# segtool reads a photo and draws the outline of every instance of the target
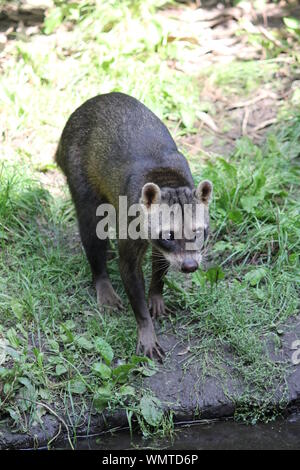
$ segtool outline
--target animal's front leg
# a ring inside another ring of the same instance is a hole
[[[160,316],[165,314],[165,306],[163,298],[163,294],[164,276],[166,275],[169,265],[169,264],[161,254],[153,247],[152,252],[152,277],[150,286],[149,291],[149,307],[153,318],[155,319]]]
[[[143,274],[141,266],[143,256],[147,246],[143,241],[137,240],[120,240],[119,244],[120,262],[120,271],[124,286],[135,315],[138,327],[138,332],[137,353],[147,356],[152,359],[156,355],[161,361],[165,353],[159,344],[155,333],[153,324],[145,297],[145,290]]]

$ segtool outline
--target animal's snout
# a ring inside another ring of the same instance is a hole
[[[192,259],[187,259],[189,260],[184,260],[181,266],[181,271],[185,273],[191,273],[197,270],[198,269],[198,265],[197,261],[196,261]]]

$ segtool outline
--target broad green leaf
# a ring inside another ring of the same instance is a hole
[[[90,351],[92,350],[94,346],[93,346],[92,342],[87,339],[83,336],[76,336],[75,339],[75,343],[81,348]]]
[[[123,396],[135,396],[136,392],[135,388],[131,386],[127,385],[122,385],[124,386],[120,387],[119,394]]]
[[[21,343],[14,328],[11,328],[7,331],[6,335],[8,340],[10,344],[13,348],[18,349]]]
[[[246,212],[251,213],[255,212],[255,208],[256,208],[261,200],[261,198],[257,196],[245,196],[241,198],[241,203],[242,207]]]
[[[41,398],[45,400],[50,401],[51,397],[51,392],[49,390],[45,389],[40,389],[38,393],[38,394]]]
[[[63,374],[67,372],[67,368],[63,365],[61,364],[57,364],[56,367],[55,371],[57,376],[63,375]]]
[[[76,328],[76,324],[74,320],[68,320],[66,321],[65,321],[64,325],[66,326],[68,330],[72,330]]]
[[[10,369],[0,366],[0,377],[3,379],[7,374],[8,376],[9,370]]]
[[[51,348],[51,350],[57,353],[59,352],[59,343],[53,339],[49,339],[48,342],[48,343]]]
[[[206,277],[207,281],[211,284],[211,286],[218,283],[220,280],[224,279],[225,275],[221,267],[217,266],[215,267],[211,267],[206,273]]]
[[[283,20],[286,26],[291,29],[294,30],[299,30],[300,32],[300,20],[296,18],[292,17],[284,17]]]
[[[7,345],[6,345],[5,349],[5,353],[9,356],[13,358],[15,360],[19,360],[19,358],[23,355],[21,354],[13,348]]]
[[[22,409],[24,411],[29,410],[32,405],[32,401],[36,401],[37,395],[37,391],[36,391],[34,386],[30,381],[26,380],[25,379],[24,387],[21,387],[19,391],[19,396],[20,400],[19,402]],[[19,378],[19,382],[21,382],[22,384],[22,382]]]
[[[230,220],[238,224],[242,223],[244,219],[243,212],[237,209],[233,209],[228,212],[228,216],[229,220]]]
[[[95,347],[107,364],[110,364],[114,356],[113,350],[112,349],[110,345],[102,338],[98,337],[95,341]]]
[[[264,189],[264,187],[266,183],[266,177],[262,170],[259,170],[261,171],[255,173],[253,177],[254,192],[257,194]]]
[[[198,285],[203,288],[205,287],[206,280],[206,276],[204,272],[203,271],[199,269],[194,273],[192,275],[192,279],[195,284]]]
[[[86,391],[86,385],[80,380],[74,380],[69,382],[70,391],[75,394],[79,394],[80,395],[85,393]]]
[[[93,404],[96,410],[100,412],[105,408],[112,397],[112,392],[111,388],[109,386],[105,387],[99,387],[94,395]]]
[[[245,275],[245,280],[250,283],[251,286],[255,286],[258,285],[261,280],[266,276],[266,270],[263,268],[259,268],[252,270]]]
[[[26,388],[30,389],[32,388],[32,384],[28,378],[26,377],[19,377],[18,380],[18,382],[25,386]]]
[[[255,293],[256,297],[260,300],[264,300],[266,296],[266,294],[264,290],[259,288],[256,288]]]
[[[130,360],[130,363],[133,364],[138,365],[136,364],[147,363],[152,362],[151,359],[145,356],[141,356],[133,355]]]
[[[294,253],[296,252],[292,253],[288,256],[289,263],[292,265],[297,265],[299,261],[299,253]]]
[[[63,13],[62,8],[58,7],[57,7],[50,12],[46,18],[44,22],[44,30],[45,34],[50,34],[62,23],[63,19]]]
[[[36,361],[41,368],[43,367],[44,354],[37,348],[33,348],[33,351],[36,358]]]
[[[219,157],[217,161],[217,162],[221,164],[227,175],[234,180],[235,180],[237,173],[237,168],[232,164],[231,164],[221,157]]]
[[[123,364],[113,369],[112,374],[113,372],[113,377],[115,378],[117,382],[122,383],[124,383],[127,379],[130,372],[132,370],[136,367],[134,364]]]
[[[64,331],[65,335],[61,335],[62,340],[65,342],[73,343],[74,341],[74,336],[70,329],[67,325],[67,324],[62,323],[61,326],[62,330]],[[64,341],[64,337],[66,337],[66,341]]]
[[[141,398],[140,405],[140,410],[143,417],[148,424],[155,427],[159,425],[163,417],[163,411],[161,407],[161,403],[156,397],[150,396],[144,396]]]
[[[110,367],[105,364],[100,362],[97,362],[92,365],[92,370],[104,380],[108,380],[111,376],[112,372]]]
[[[13,420],[14,421],[17,423],[20,421],[20,417],[19,413],[12,408],[7,408],[7,410],[10,416]]]
[[[141,372],[143,376],[150,377],[154,375],[158,372],[158,369],[156,368],[142,367],[142,368],[138,370]]]
[[[16,299],[12,299],[11,304],[11,308],[13,313],[19,321],[20,320],[23,318],[23,307],[21,303]]]

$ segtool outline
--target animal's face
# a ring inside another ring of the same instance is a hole
[[[159,188],[155,183],[148,183],[143,187],[140,201],[144,207],[144,211],[148,219],[148,235],[152,244],[165,258],[169,262],[171,267],[186,273],[189,273],[197,270],[201,262],[204,245],[209,233],[209,205],[212,194],[212,183],[207,180],[201,182],[195,190],[191,190],[185,187],[173,188]]]

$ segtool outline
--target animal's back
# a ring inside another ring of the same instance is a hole
[[[104,155],[117,158],[126,162],[128,158],[134,158],[151,157],[158,158],[167,151],[177,151],[176,145],[165,125],[145,106],[134,98],[122,93],[113,92],[108,94],[100,95],[88,100],[71,115],[62,134],[62,148],[64,152],[64,145],[72,142],[72,147],[89,150],[89,154],[99,151]],[[69,158],[69,151],[62,158]]]
[[[82,185],[84,179],[86,184],[101,188],[101,192],[107,194],[107,199],[113,199],[118,195],[124,193],[124,186],[132,174],[146,174],[150,171],[173,167],[183,171],[189,171],[185,159],[178,151],[175,143],[165,125],[145,106],[134,98],[122,93],[113,92],[105,95],[100,95],[88,100],[71,115],[63,131],[56,157],[58,163],[67,175],[70,186]],[[111,192],[116,194],[109,197]]]

